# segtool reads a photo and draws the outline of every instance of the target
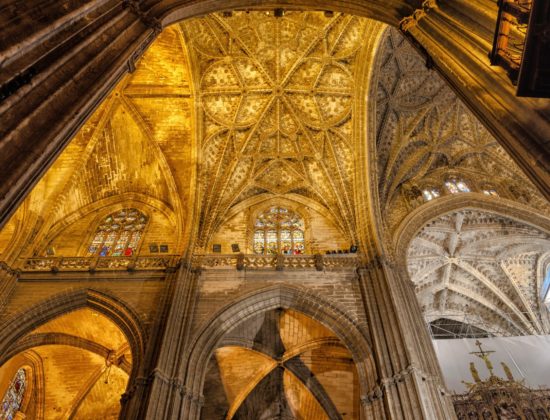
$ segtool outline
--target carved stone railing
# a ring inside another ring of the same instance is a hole
[[[193,259],[193,266],[203,269],[226,269],[231,268],[241,270],[296,270],[305,269],[322,271],[327,270],[333,271],[355,269],[359,264],[359,258],[357,254],[299,255],[210,254],[206,255],[195,255]],[[164,255],[162,256],[116,257],[41,257],[22,259],[17,268],[23,272],[78,272],[87,271],[91,272],[102,271],[125,270],[129,271],[148,270],[164,270],[176,267],[179,263],[179,255]]]
[[[203,269],[224,269],[235,268],[238,270],[288,270],[311,269],[319,271],[330,270],[339,270],[354,269],[359,266],[359,256],[356,254],[348,254],[308,255],[304,254],[300,255],[276,255],[234,254],[210,254],[206,255],[194,255],[193,266]]]
[[[101,271],[124,270],[130,271],[137,270],[164,270],[178,266],[179,261],[179,256],[175,255],[165,255],[161,256],[115,257],[50,257],[30,258],[22,260],[19,269],[25,272],[45,272],[49,271],[53,272],[64,271]]]

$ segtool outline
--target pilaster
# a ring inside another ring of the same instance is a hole
[[[363,400],[363,407],[376,400],[383,400],[385,413],[383,417],[376,416],[375,418],[404,419],[451,419],[456,418],[451,401],[446,394],[436,356],[412,286],[411,282],[400,276],[395,266],[379,256],[358,271],[360,284],[367,313],[379,383]]]
[[[152,331],[145,362],[146,368],[140,377],[136,379],[122,399],[123,406],[120,417],[125,419],[140,418],[179,418],[170,416],[175,407],[179,406],[186,393],[181,381],[177,376],[178,367],[182,362],[185,344],[188,335],[187,331],[191,323],[195,299],[195,288],[198,275],[197,270],[191,269],[190,264],[184,263],[168,278],[164,301],[161,304],[164,310],[160,312]]]
[[[0,314],[2,313],[5,307],[9,301],[13,292],[15,289],[19,276],[19,272],[10,268],[5,262],[0,262]]]

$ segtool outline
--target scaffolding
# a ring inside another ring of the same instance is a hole
[[[490,323],[481,316],[474,314],[456,311],[452,312],[425,314],[427,321],[428,330],[433,340],[442,339],[475,338],[501,337],[526,335],[511,321],[512,315],[510,314],[508,321],[497,323]],[[530,320],[530,314],[522,313],[526,318]]]

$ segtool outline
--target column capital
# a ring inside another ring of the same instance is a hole
[[[0,261],[0,272],[3,272],[7,274],[15,276],[19,276],[20,274],[20,270],[16,270],[10,267],[6,262],[2,261]]]

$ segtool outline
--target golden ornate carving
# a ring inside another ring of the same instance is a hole
[[[420,20],[426,16],[429,11],[433,9],[438,7],[436,0],[424,0],[422,4],[422,8],[415,10],[412,15],[405,17],[400,21],[399,26],[402,32],[406,32],[416,26]]]
[[[474,419],[546,419],[550,417],[550,389],[531,389],[525,386],[523,381],[515,380],[507,363],[500,362],[506,375],[507,379],[503,379],[494,374],[490,356],[495,351],[484,351],[479,340],[475,342],[481,351],[469,353],[483,360],[490,374],[489,378],[482,380],[479,375],[474,362],[470,362],[470,370],[474,383],[462,382],[469,388],[466,393],[452,396],[458,420]]]
[[[353,114],[356,56],[364,41],[365,28],[371,23],[367,19],[339,14],[329,17],[317,12],[303,13],[289,12],[278,18],[263,12],[235,12],[228,16],[212,15],[182,23],[193,56],[202,113],[200,122],[202,126],[201,196],[202,210],[199,245],[204,245],[219,225],[229,207],[254,194],[303,194],[317,201],[332,213],[343,231],[352,231],[348,227],[354,220],[354,211],[352,187],[354,168],[353,137]]]

